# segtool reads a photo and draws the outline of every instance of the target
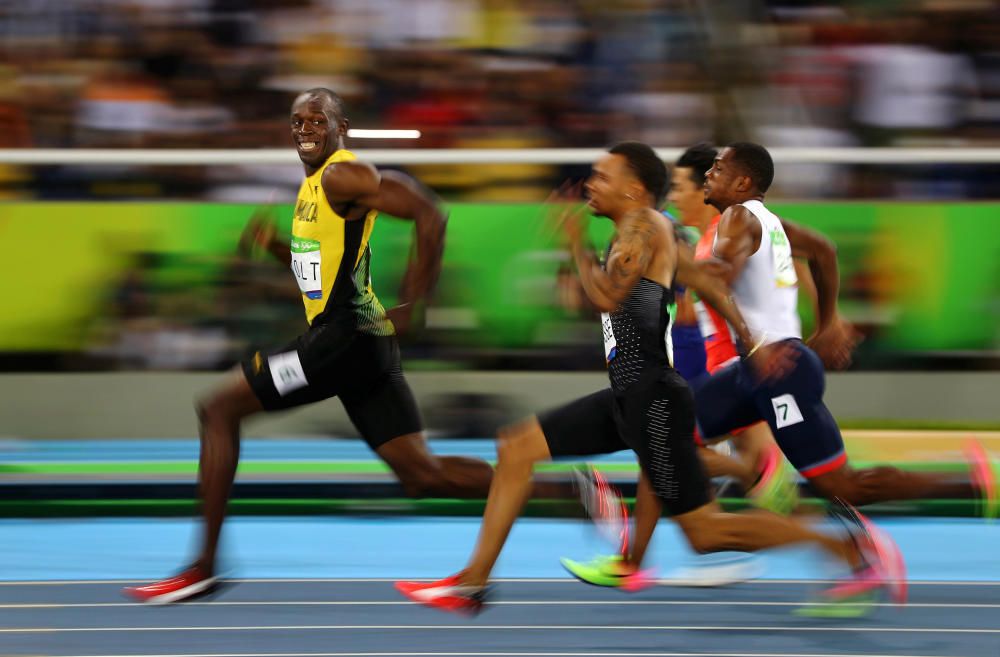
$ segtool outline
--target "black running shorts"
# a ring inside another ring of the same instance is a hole
[[[672,371],[658,381],[631,389],[625,394],[617,395],[609,388],[592,394],[540,415],[539,421],[553,458],[602,454],[631,449],[636,453],[641,466],[649,477],[658,496],[672,515],[679,515],[699,508],[711,500],[710,481],[702,465],[694,439],[694,417],[693,398],[690,390],[677,373]]]
[[[352,421],[372,450],[397,437],[422,431],[422,423],[414,398],[402,372],[398,343],[395,336],[372,336],[343,330],[333,324],[312,327],[285,347],[266,353],[258,352],[242,363],[242,369],[256,396],[267,411],[288,409],[338,396]]]

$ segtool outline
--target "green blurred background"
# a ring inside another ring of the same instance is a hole
[[[265,258],[237,258],[234,245],[254,206],[235,204],[175,203],[28,203],[4,204],[0,228],[0,276],[5,283],[4,312],[0,317],[0,351],[24,360],[57,354],[68,369],[120,367],[129,355],[120,349],[130,336],[186,336],[191,349],[201,354],[198,361],[154,361],[144,365],[195,369],[222,366],[250,346],[281,342],[305,326],[292,278]],[[774,203],[776,213],[821,231],[837,243],[841,267],[841,310],[867,334],[857,366],[874,366],[913,356],[987,355],[997,348],[1000,300],[1000,230],[995,229],[1000,203],[829,203]],[[573,345],[582,350],[577,368],[599,368],[599,359],[586,363],[588,334],[597,330],[585,311],[574,311],[559,301],[567,263],[539,204],[458,203],[451,205],[444,270],[423,331],[409,345],[415,360],[486,362],[504,352],[525,355],[516,362],[526,368],[551,367],[573,358]],[[384,216],[375,224],[373,285],[384,303],[391,305],[408,256],[413,225]],[[610,235],[611,222],[593,218],[590,229],[596,248]],[[290,223],[291,206],[270,208],[285,231]],[[811,323],[811,307],[801,304],[807,333]]]

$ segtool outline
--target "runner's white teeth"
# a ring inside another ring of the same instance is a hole
[[[302,150],[307,151],[315,149],[317,146],[317,142],[301,142],[298,147]]]

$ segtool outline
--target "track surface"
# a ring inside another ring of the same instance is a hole
[[[602,548],[579,521],[525,520],[517,525],[499,565],[494,605],[475,619],[454,616],[406,603],[392,587],[392,578],[442,577],[462,566],[479,525],[474,519],[275,519],[235,518],[227,528],[227,564],[237,578],[209,601],[159,608],[132,605],[118,594],[123,581],[158,577],[175,569],[189,552],[195,535],[193,522],[173,520],[0,521],[0,644],[0,656],[241,655],[615,655],[881,655],[997,657],[1000,653],[1000,527],[975,520],[886,520],[880,523],[896,537],[908,559],[912,579],[911,602],[905,609],[885,604],[868,618],[832,620],[800,617],[792,612],[822,589],[821,579],[836,574],[804,549],[764,554],[765,579],[724,588],[681,588],[670,583],[633,595],[585,586],[563,576],[556,559],[562,553],[584,558]],[[663,523],[652,557],[670,576],[673,565],[693,562],[671,525]]]

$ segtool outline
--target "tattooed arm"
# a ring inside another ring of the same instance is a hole
[[[582,237],[573,240],[573,253],[584,290],[590,300],[599,311],[610,312],[616,309],[621,302],[625,300],[639,279],[645,274],[654,254],[654,238],[658,229],[654,221],[663,220],[655,211],[645,209],[630,213],[624,219],[607,261],[606,269],[601,267],[593,251],[583,242]]]

